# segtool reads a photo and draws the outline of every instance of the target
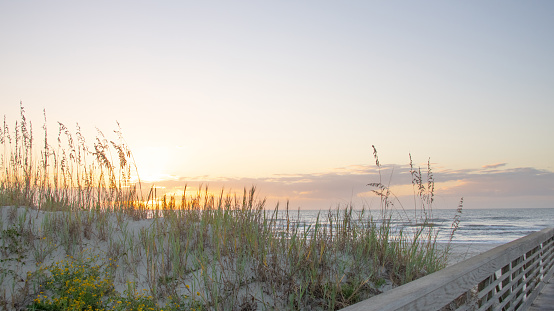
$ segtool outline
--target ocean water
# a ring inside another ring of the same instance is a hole
[[[513,208],[509,209],[471,209],[463,210],[459,227],[454,236],[453,242],[466,243],[506,243],[522,237],[545,228],[554,227],[554,208],[524,208],[516,209]],[[452,216],[455,212],[451,210],[438,210],[434,212],[434,216],[442,226],[442,231],[450,227]],[[439,233],[439,238],[445,241],[445,237]]]
[[[519,209],[464,209],[461,215],[459,225],[454,235],[452,243],[466,243],[501,244],[509,242],[545,228],[554,227],[554,208],[523,208]],[[437,242],[449,242],[451,229],[456,211],[451,209],[447,210],[433,210],[429,220],[438,233]],[[321,224],[326,225],[328,210],[317,211],[311,210],[301,210],[299,214],[296,210],[289,213],[294,220],[294,224],[298,223],[302,226],[314,225],[319,212]],[[391,216],[393,225],[398,228],[408,228],[412,227],[421,214],[414,215],[414,211],[394,211]],[[380,218],[380,213],[372,211],[373,220]],[[283,225],[285,220],[284,214],[280,214],[279,218]],[[357,211],[353,211],[354,216]],[[357,215],[352,218],[357,219]]]

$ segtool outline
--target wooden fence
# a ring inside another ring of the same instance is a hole
[[[483,310],[526,310],[552,276],[554,271],[554,228],[548,228],[503,245],[419,279],[343,309],[343,311],[380,310],[386,311],[401,310]]]

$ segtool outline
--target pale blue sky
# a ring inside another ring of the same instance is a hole
[[[431,157],[437,170],[478,171],[485,165],[505,163],[500,169],[513,171],[524,167],[553,172],[554,94],[554,1],[236,1],[2,1],[0,7],[0,107],[8,119],[17,119],[20,99],[38,125],[44,107],[54,130],[58,120],[72,127],[77,121],[92,139],[96,126],[108,133],[118,120],[134,153],[143,178],[193,180],[224,178],[254,183],[279,174],[327,176],[338,168],[372,164],[371,145],[377,146],[383,163],[405,165],[410,151],[419,164]]]

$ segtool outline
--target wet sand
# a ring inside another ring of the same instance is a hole
[[[504,245],[501,243],[452,243],[450,247],[450,253],[448,261],[448,265],[452,265],[457,263],[468,259],[481,253],[485,252],[501,245]],[[444,248],[448,245],[445,244],[440,244],[439,242],[439,246]]]

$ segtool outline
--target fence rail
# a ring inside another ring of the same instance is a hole
[[[343,311],[380,310],[388,311],[405,310],[477,310],[481,311],[498,310],[526,310],[552,276],[554,271],[554,228],[547,228],[498,247],[419,279],[343,309]]]

